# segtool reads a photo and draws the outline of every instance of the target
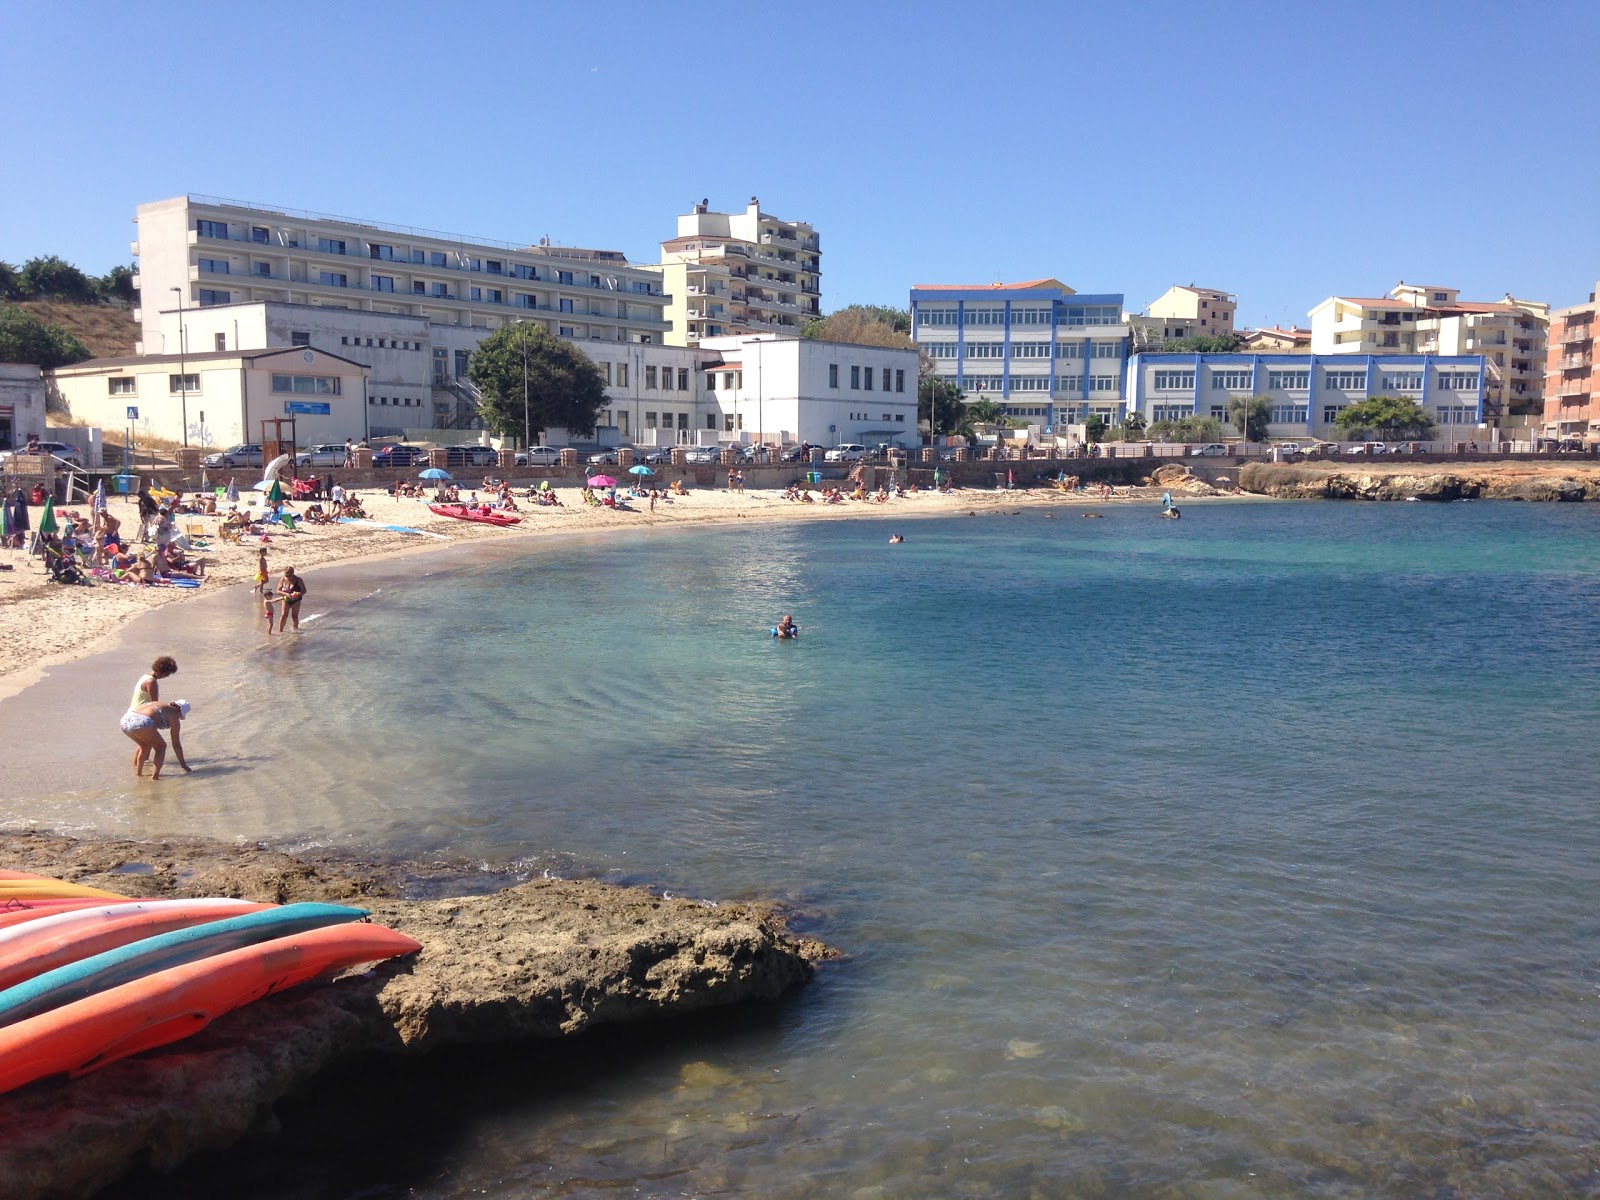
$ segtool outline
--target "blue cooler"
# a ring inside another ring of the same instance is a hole
[[[112,477],[115,494],[128,495],[136,493],[139,489],[139,477],[135,475],[117,474]]]

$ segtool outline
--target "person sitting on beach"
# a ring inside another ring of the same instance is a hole
[[[808,488],[802,491],[800,498],[801,502],[807,504],[816,503]]]
[[[672,482],[669,490],[676,496],[686,496],[688,493],[686,488],[682,479],[677,479]]]
[[[887,502],[890,497],[886,488],[880,487],[875,497],[875,502],[879,504],[883,504]]]
[[[186,551],[181,547],[173,546],[166,549],[166,562],[168,574],[200,579],[204,574],[204,558],[197,558],[191,562],[187,557]]]
[[[856,485],[849,498],[854,501],[865,501],[867,497],[864,485],[858,480]]]

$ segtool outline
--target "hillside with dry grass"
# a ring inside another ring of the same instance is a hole
[[[134,319],[132,309],[113,304],[88,304],[49,300],[30,300],[9,302],[38,320],[61,327],[78,337],[98,358],[132,356],[140,327]]]

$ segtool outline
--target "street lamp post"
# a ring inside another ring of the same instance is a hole
[[[524,450],[528,451],[531,447],[528,369],[528,352],[526,332],[526,322],[522,320],[521,342],[523,365],[524,421]]]
[[[180,324],[180,377],[182,428],[182,440],[184,447],[188,447],[187,398],[186,348],[186,334],[183,317],[183,301],[184,287],[172,287],[171,290],[178,294],[178,312]]]

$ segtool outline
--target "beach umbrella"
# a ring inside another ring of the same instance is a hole
[[[101,512],[105,511],[107,507],[107,500],[105,490],[104,480],[102,478],[97,484],[92,500],[91,511]]]
[[[225,492],[225,499],[231,503],[237,503],[239,499],[239,493],[236,482],[231,476]]]
[[[266,499],[268,503],[276,504],[282,502],[284,498],[284,494],[283,489],[279,480],[274,477],[271,481],[270,487],[266,494]]]
[[[587,480],[588,485],[592,488],[614,488],[617,482],[611,477],[604,475],[596,475]]]
[[[38,526],[38,533],[43,534],[52,534],[58,532],[59,526],[55,516],[53,496],[47,496]]]
[[[443,469],[434,467],[431,467],[424,470],[419,473],[419,479],[428,480],[449,480],[453,478],[449,472]]]
[[[636,465],[629,468],[629,473],[638,476],[654,475],[654,471],[647,466],[641,465]]]
[[[29,531],[30,525],[24,490],[18,487],[6,503],[9,515],[9,531],[14,536],[18,536]]]

